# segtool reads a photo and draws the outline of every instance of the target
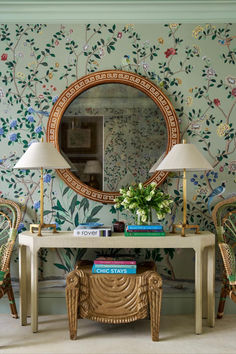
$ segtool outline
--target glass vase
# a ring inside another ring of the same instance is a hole
[[[148,211],[147,215],[147,219],[144,223],[143,220],[142,222],[141,215],[136,212],[135,217],[135,224],[138,225],[151,225],[152,223],[152,208],[149,208]]]

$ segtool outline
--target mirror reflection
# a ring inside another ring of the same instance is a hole
[[[134,87],[118,83],[109,83],[94,86],[76,97],[67,108],[62,118],[59,131],[59,140],[62,153],[71,165],[71,171],[84,183],[96,189],[111,192],[116,191],[133,183],[144,182],[150,178],[149,170],[161,155],[166,151],[168,138],[166,124],[161,111],[150,97]]]

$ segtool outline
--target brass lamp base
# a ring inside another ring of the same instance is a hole
[[[38,230],[38,236],[42,236],[41,231],[44,228],[53,228],[53,233],[57,233],[56,226],[56,224],[46,224],[42,223],[44,224],[31,224],[30,227],[30,232],[33,233],[34,233],[34,230]]]
[[[176,229],[181,229],[181,236],[185,236],[185,229],[196,229],[195,233],[198,234],[200,234],[200,230],[199,225],[179,224],[174,224],[172,229],[172,233],[176,233]]]

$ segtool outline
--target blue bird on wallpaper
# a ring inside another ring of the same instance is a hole
[[[43,111],[41,110],[37,111],[35,110],[34,112],[45,116],[49,117],[49,113],[47,111]]]
[[[218,196],[222,195],[225,191],[226,187],[225,189],[225,182],[223,181],[221,185],[215,188],[212,192],[208,197],[208,210],[211,215],[211,211],[210,206],[213,200],[216,196]]]
[[[49,113],[47,111],[39,110],[38,111],[34,109],[31,107],[29,107],[28,110],[29,113],[36,113],[49,117]]]

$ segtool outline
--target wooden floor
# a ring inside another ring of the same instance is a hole
[[[66,315],[39,316],[39,333],[32,334],[30,326],[22,327],[18,321],[3,313],[0,317],[0,353],[34,354],[38,353],[47,354],[59,353],[104,354],[160,354],[164,353],[173,354],[193,354],[197,353],[208,354],[236,354],[236,315],[227,315],[221,320],[216,320],[216,328],[210,328],[204,325],[202,335],[194,335],[194,319],[192,315],[176,316],[162,316],[160,330],[160,342],[151,342],[150,327],[149,320],[143,320],[128,324],[116,325],[110,325],[102,324],[86,320],[80,320],[78,324],[78,339],[74,341],[69,340],[68,324]]]

